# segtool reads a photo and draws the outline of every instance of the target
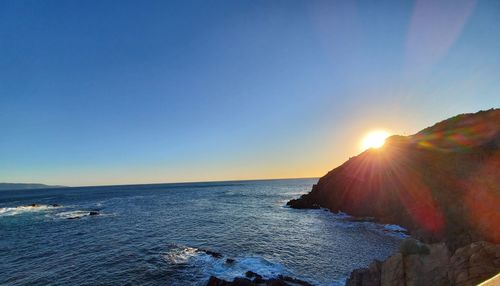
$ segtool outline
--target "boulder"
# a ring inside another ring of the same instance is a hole
[[[274,278],[266,279],[262,278],[262,276],[256,273],[251,271],[247,271],[244,278],[240,277],[234,278],[233,281],[228,281],[212,276],[208,279],[206,286],[313,286],[313,285],[305,281],[300,280],[295,278],[280,275]]]
[[[448,246],[444,243],[425,245],[429,252],[422,252],[418,251],[404,254],[400,252],[393,255],[383,262],[374,261],[369,268],[358,269],[353,271],[346,283],[347,286],[395,286],[399,285],[416,286],[446,286],[450,285],[463,286],[476,285],[492,277],[496,274],[500,272],[500,245],[482,241],[472,243],[464,247],[457,249],[452,255]],[[418,249],[411,245],[410,250]]]
[[[381,286],[381,269],[382,263],[377,260],[373,261],[368,268],[357,269],[352,272],[346,283],[347,286]]]
[[[448,278],[451,284],[459,286],[474,285],[478,284],[500,272],[500,245],[482,241],[480,242],[476,242],[464,247],[458,249],[450,259],[450,265],[448,273]]]

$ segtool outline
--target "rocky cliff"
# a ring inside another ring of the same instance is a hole
[[[455,249],[474,241],[483,240],[500,244],[500,213],[499,209],[500,201],[500,108],[471,114],[463,114],[438,123],[411,136],[393,136],[387,139],[385,145],[379,149],[370,149],[351,159],[331,171],[319,180],[310,193],[287,203],[294,208],[308,208],[323,207],[335,212],[342,211],[355,216],[376,218],[381,222],[398,224],[407,228],[414,237],[426,242],[437,242],[446,241]]]
[[[496,274],[500,271],[500,245],[482,241],[472,243],[451,253],[445,243],[432,244],[428,246],[428,253],[412,253],[398,252],[383,262],[375,261],[367,268],[362,269],[358,269],[352,272],[347,282],[347,286],[394,286],[405,285],[409,286],[430,285],[451,285],[462,286],[475,285]]]
[[[430,253],[417,253],[404,257],[399,253],[384,262],[374,262],[369,268],[355,271],[348,285],[471,285],[490,273],[471,278],[468,271],[460,268],[471,261],[477,247],[473,242],[489,243],[497,248],[500,241],[500,127],[500,108],[471,114],[462,114],[438,123],[411,136],[391,136],[381,149],[369,149],[329,172],[314,185],[311,192],[287,203],[293,208],[326,208],[334,212],[342,211],[358,217],[373,217],[381,222],[401,225],[407,228],[413,237],[430,244]],[[459,259],[461,251],[472,251],[466,263],[454,265]],[[424,272],[428,276],[437,277],[431,282],[419,281]],[[408,281],[418,281],[413,284]]]

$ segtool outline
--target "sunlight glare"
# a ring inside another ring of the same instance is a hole
[[[361,147],[362,151],[372,148],[379,148],[383,146],[385,142],[385,139],[391,135],[386,131],[381,130],[377,130],[375,131],[369,132],[369,133],[365,135],[361,142]]]

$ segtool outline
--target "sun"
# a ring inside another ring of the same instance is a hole
[[[385,142],[385,139],[391,135],[386,131],[380,130],[376,130],[370,132],[364,136],[361,142],[361,147],[363,151],[372,148],[379,148],[383,146]]]

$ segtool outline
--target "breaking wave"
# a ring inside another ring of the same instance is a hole
[[[178,264],[183,264],[191,266],[201,271],[204,277],[215,276],[227,280],[231,280],[237,277],[244,277],[247,271],[251,271],[259,274],[265,278],[272,278],[277,276],[291,274],[284,265],[269,261],[261,257],[256,256],[236,257],[227,257],[221,254],[214,252],[192,247],[178,246],[168,252],[163,256],[169,263]]]
[[[0,208],[0,217],[3,216],[13,216],[25,213],[44,212],[49,211],[60,208],[62,207],[58,205],[47,205],[37,204],[33,204],[31,205],[27,205],[12,207],[4,207]]]

